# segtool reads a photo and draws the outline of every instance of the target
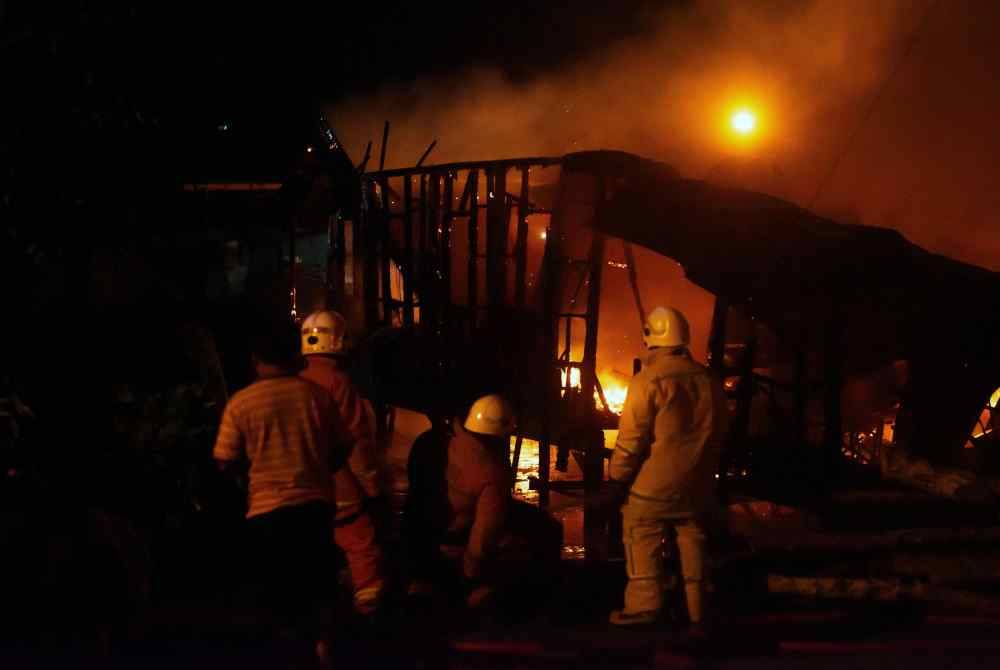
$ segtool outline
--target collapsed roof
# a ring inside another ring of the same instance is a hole
[[[585,152],[565,157],[562,178],[577,172],[604,178],[607,199],[592,222],[596,230],[643,246],[680,262],[690,280],[771,327],[783,345],[821,351],[828,335],[835,330],[846,373],[862,373],[904,358],[914,362],[918,389],[914,410],[926,409],[969,426],[972,419],[950,404],[973,407],[1000,381],[1000,358],[994,345],[1000,338],[1000,274],[925,251],[893,230],[867,226],[838,224],[776,197],[681,177],[667,165],[618,152]],[[931,385],[948,384],[932,393]],[[559,197],[573,197],[564,188]]]

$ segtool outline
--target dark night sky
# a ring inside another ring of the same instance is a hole
[[[616,147],[673,163],[687,175],[711,175],[787,198],[825,213],[895,228],[928,248],[995,269],[1000,252],[995,193],[1000,192],[995,157],[1000,151],[997,39],[1000,4],[978,0],[705,0],[589,2],[421,3],[278,3],[255,9],[244,3],[42,3],[18,0],[0,4],[0,61],[3,71],[0,149],[10,156],[7,175],[36,185],[58,170],[63,184],[136,179],[156,172],[185,178],[229,172],[278,175],[314,138],[315,110],[327,111],[353,155],[377,134],[386,117],[394,122],[389,163],[414,161],[431,139],[440,139],[434,160],[467,159]],[[757,148],[739,155],[721,142],[715,115],[721,100],[748,92],[765,103],[769,129]],[[826,170],[840,164],[827,186],[817,191]]]
[[[34,143],[54,140],[51,134],[90,132],[103,123],[102,134],[117,125],[148,126],[152,123],[169,137],[168,150],[200,157],[217,150],[239,164],[261,160],[260,170],[302,146],[314,131],[312,114],[322,103],[337,102],[388,83],[405,82],[472,63],[501,68],[514,80],[524,80],[617,40],[641,32],[650,8],[664,5],[646,0],[595,3],[514,0],[504,3],[453,3],[377,2],[278,3],[253,10],[248,3],[222,2],[121,3],[103,7],[96,3],[67,3],[57,10],[47,3],[7,2],[2,11],[2,52],[10,80],[7,86],[13,106],[14,141],[31,137]],[[228,134],[216,130],[223,123],[230,124]]]

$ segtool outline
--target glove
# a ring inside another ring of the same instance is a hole
[[[599,512],[609,512],[617,509],[625,502],[629,490],[629,486],[623,482],[611,479],[603,484],[602,488],[598,491],[587,495],[585,501],[585,507],[588,511]]]

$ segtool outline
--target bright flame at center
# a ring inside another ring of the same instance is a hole
[[[621,414],[627,394],[628,384],[628,377],[612,370],[607,370],[597,375],[610,411],[616,414]],[[568,382],[571,388],[577,389],[581,388],[581,377],[579,368],[569,368]],[[596,408],[603,409],[604,406],[596,389],[594,393],[594,400]],[[563,386],[567,386],[567,369],[563,369],[561,373],[561,382]]]
[[[750,110],[744,109],[740,109],[733,113],[730,120],[730,125],[735,132],[745,135],[753,132],[756,126],[756,117]]]
[[[614,372],[606,372],[598,376],[609,410],[614,413],[621,415],[627,394],[627,377]],[[597,403],[600,408],[601,404],[598,399]]]

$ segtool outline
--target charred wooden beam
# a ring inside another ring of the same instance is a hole
[[[449,172],[443,175],[443,187],[441,211],[440,238],[440,258],[441,280],[442,284],[440,296],[443,304],[451,304],[451,234],[453,215],[454,174]]]
[[[519,308],[523,308],[525,304],[526,294],[527,256],[528,219],[530,206],[529,199],[529,168],[523,165],[520,169],[521,182],[520,197],[518,201],[518,219],[515,250],[516,257],[515,262],[515,305]]]
[[[470,170],[467,179],[466,192],[468,196],[468,210],[469,214],[468,227],[467,294],[467,302],[470,312],[470,325],[473,330],[478,326],[478,258],[479,254],[478,245],[479,231],[478,233],[479,201],[478,170]],[[465,204],[460,208],[465,210]]]
[[[382,172],[384,169],[387,150],[387,144],[389,136],[390,124],[387,119],[384,124],[381,148],[380,153],[379,171]],[[381,176],[387,177],[387,175],[383,175]]]
[[[590,261],[587,306],[586,330],[584,340],[584,348],[581,369],[581,393],[585,399],[593,398],[596,384],[596,365],[601,291],[605,240],[602,234],[595,233],[592,240],[589,257]]]
[[[623,251],[627,267],[629,281],[638,314],[640,329],[640,334],[644,333],[646,313],[642,300],[638,284],[637,269],[634,252],[631,244],[624,240],[622,241]]]
[[[366,146],[365,152],[363,157],[361,161],[358,165],[356,169],[359,174],[363,174],[371,157],[372,142],[373,141],[369,140]]]
[[[557,211],[550,220],[546,232],[540,280],[543,299],[542,311],[545,351],[558,361],[559,331],[560,320],[558,314],[559,308],[557,303],[559,288],[559,253],[556,243],[556,231],[562,229],[561,212]],[[543,376],[541,382],[544,386],[545,398],[541,408],[541,432],[539,440],[539,505],[546,508],[549,504],[550,462],[550,448],[553,431],[554,409],[560,400],[559,368],[554,365],[542,371]],[[565,182],[561,180],[559,187],[560,191],[566,188]]]
[[[729,307],[728,299],[717,294],[714,304],[708,346],[710,367],[718,374],[722,374],[724,367],[724,360],[726,337],[726,330]]]
[[[434,173],[429,176],[428,191],[428,242],[427,247],[433,259],[436,271],[439,265],[438,253],[440,248],[439,243],[439,233],[441,206],[441,173]]]
[[[491,161],[470,161],[428,166],[401,168],[389,170],[384,170],[367,175],[374,178],[383,177],[395,177],[407,174],[428,174],[432,172],[457,171],[478,169],[483,171],[494,170],[503,170],[517,168],[521,166],[536,167],[548,167],[561,164],[563,157],[526,157],[524,158],[495,160]]]
[[[422,274],[426,274],[426,268],[422,267],[426,264],[429,234],[428,232],[429,226],[428,180],[428,176],[420,174],[419,201],[420,205],[419,210],[418,232],[419,254]]]
[[[412,183],[412,176],[408,175],[403,177],[404,233],[404,248],[405,268],[403,268],[404,297],[403,320],[406,327],[412,326],[414,322],[414,253],[413,226]]]
[[[495,320],[495,309],[505,304],[507,284],[507,246],[509,222],[506,218],[507,209],[505,200],[507,167],[492,167],[488,174],[486,249],[486,271],[487,303],[491,309],[490,319]]]
[[[435,147],[437,143],[437,140],[433,140],[417,162],[415,167],[420,168],[424,162],[429,155]]]
[[[378,225],[380,255],[380,265],[383,309],[382,316],[384,325],[392,325],[393,308],[391,304],[392,297],[391,288],[391,264],[390,219],[389,215],[391,202],[388,178],[383,178],[380,182],[382,213]]]
[[[365,320],[366,330],[373,330],[379,322],[379,306],[377,252],[378,244],[376,215],[374,210],[376,201],[375,184],[374,180],[365,180],[364,191],[364,206],[361,211],[359,225],[355,225],[354,232],[360,239],[360,244],[364,251],[362,259],[363,293]]]
[[[345,222],[339,211],[329,216],[328,223],[328,248],[326,270],[326,308],[342,310],[345,290],[345,280],[344,276],[346,263],[345,236]]]

